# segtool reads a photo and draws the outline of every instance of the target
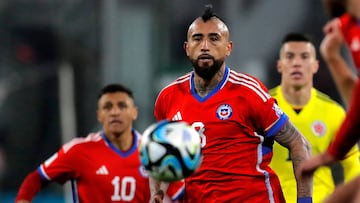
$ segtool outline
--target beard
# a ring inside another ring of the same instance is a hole
[[[211,80],[214,76],[220,69],[223,64],[225,59],[221,58],[222,59],[215,59],[215,58],[211,56],[212,57],[208,57],[213,61],[212,65],[204,64],[202,66],[198,65],[200,64],[199,59],[200,61],[200,58],[194,59],[190,58],[190,60],[194,68],[195,73],[205,80]]]

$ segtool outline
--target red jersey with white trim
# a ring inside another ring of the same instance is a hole
[[[218,85],[210,94],[203,98],[199,96],[194,88],[193,72],[179,78],[161,91],[156,101],[154,114],[157,120],[183,120],[189,123],[199,132],[202,142],[204,158],[201,167],[192,175],[186,179],[185,192],[185,202],[284,202],[283,196],[277,176],[268,166],[272,157],[272,151],[273,137],[284,124],[288,122],[288,118],[278,107],[274,99],[269,96],[268,91],[262,83],[254,77],[233,71],[226,67],[224,77]]]
[[[355,85],[347,114],[345,119],[339,130],[335,139],[328,149],[327,152],[339,160],[344,158],[348,151],[357,143],[360,138],[360,86],[359,78],[360,62],[360,27],[359,20],[352,17],[346,13],[338,18],[339,20],[343,36],[348,46],[351,51],[353,61],[358,71],[358,79]]]
[[[180,199],[183,195],[184,191],[185,191],[184,180],[178,180],[180,181],[172,182],[170,183],[168,188],[166,192],[166,194],[171,200],[172,201],[176,201]]]
[[[360,68],[360,25],[358,20],[349,15],[349,14],[345,13],[345,14],[341,16],[338,18],[340,23],[341,30],[346,43],[350,51],[355,65],[358,71]]]
[[[349,109],[347,112],[345,119],[340,128],[333,143],[332,142],[327,151],[330,154],[338,160],[344,159],[348,151],[359,141],[360,137],[360,82],[359,78],[356,83],[353,91]]]
[[[150,193],[148,176],[144,169],[140,163],[138,147],[141,136],[133,129],[134,142],[131,148],[125,152],[119,150],[112,145],[103,132],[90,134],[85,138],[76,138],[66,144],[56,153],[39,167],[38,170],[42,178],[51,181],[56,181],[62,183],[68,180],[74,180],[73,192],[74,202],[89,203],[130,202],[134,203],[150,201]]]

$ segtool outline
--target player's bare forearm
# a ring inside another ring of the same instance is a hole
[[[311,147],[309,143],[303,135],[297,130],[293,124],[289,121],[284,125],[275,137],[275,140],[280,144],[289,149],[291,157],[293,164],[294,173],[297,183],[298,197],[308,197],[312,196],[312,174],[307,174],[305,175],[301,174],[300,167],[301,163],[311,157]]]
[[[340,54],[336,54],[324,60],[326,63],[334,81],[343,101],[348,108],[349,104],[354,87],[357,79],[355,74],[352,71],[345,61],[345,60]]]
[[[161,203],[164,197],[164,195],[167,190],[169,184],[164,182],[159,181],[151,177],[149,177],[150,184],[151,200],[152,203]]]
[[[338,186],[331,195],[330,195],[325,199],[324,203],[344,202],[349,203],[356,203],[360,202],[360,193],[358,187],[360,183],[360,175],[352,180],[347,184],[343,184]]]
[[[149,177],[149,182],[151,194],[153,194],[160,190],[160,188],[161,182],[151,177]]]
[[[149,177],[149,183],[151,195],[151,203],[161,203],[163,198],[164,197],[162,197],[157,194],[160,194],[162,192],[160,188],[161,184],[161,182],[151,177]]]
[[[349,67],[345,60],[341,54],[341,47],[344,41],[340,28],[338,19],[333,19],[325,25],[324,30],[325,36],[321,43],[320,48],[320,52],[330,72],[338,90],[347,107],[348,106],[355,83],[357,77],[356,76]]]

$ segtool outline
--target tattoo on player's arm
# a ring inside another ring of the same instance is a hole
[[[275,140],[280,144],[290,150],[291,148],[291,154],[294,155],[294,154],[299,156],[292,156],[291,159],[293,161],[294,165],[296,165],[307,157],[306,154],[307,154],[311,152],[311,148],[309,144],[306,139],[305,139],[291,122],[287,122],[280,130],[276,136],[275,135]],[[304,154],[300,151],[304,150],[308,153]]]
[[[288,148],[293,140],[294,140],[300,135],[294,126],[289,122],[287,122],[279,131],[276,135],[275,138],[276,141],[283,146]]]
[[[296,128],[291,122],[287,122],[278,133],[275,137],[275,140],[285,147],[289,149],[294,170],[294,174],[297,181],[297,191],[299,197],[306,197],[311,196],[312,176],[304,177],[299,174],[300,164],[311,156],[311,147],[309,143],[306,139]]]

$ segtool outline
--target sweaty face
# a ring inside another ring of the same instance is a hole
[[[286,42],[283,46],[280,52],[280,58],[278,61],[278,70],[282,75],[282,84],[284,85],[291,86],[297,89],[302,87],[306,85],[312,85],[313,75],[317,72],[318,68],[318,62],[316,58],[315,50],[312,44],[307,42]]]
[[[106,134],[122,134],[122,133],[132,129],[132,125],[133,121],[137,118],[137,109],[132,98],[125,93],[121,92],[117,92],[113,93],[109,93],[105,94],[99,99],[98,104],[97,116],[98,120],[103,126],[103,128]]]
[[[205,22],[200,18],[199,18],[193,22],[189,28],[187,38],[187,42],[185,42],[185,47],[186,53],[190,60],[194,68],[195,73],[201,77],[206,80],[210,80],[219,70],[224,64],[225,58],[230,54],[232,47],[232,42],[229,41],[229,32],[225,24],[221,21],[217,19],[212,19]]]

